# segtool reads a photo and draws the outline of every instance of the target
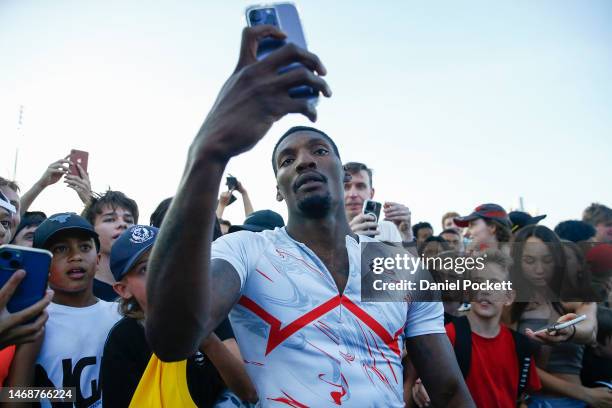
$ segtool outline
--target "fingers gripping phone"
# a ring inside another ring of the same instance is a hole
[[[563,322],[558,322],[551,325],[538,330],[534,332],[535,334],[542,333],[549,333],[557,331],[568,327],[573,326],[587,318],[587,316],[583,314],[569,321]]]
[[[231,174],[226,177],[226,184],[228,188],[229,191],[233,191],[233,190],[237,189],[238,183],[238,182],[237,178],[231,175]],[[229,195],[231,196],[230,197],[227,205],[229,205],[236,201],[236,198],[233,193]]]
[[[69,171],[71,175],[82,177],[78,169],[77,164],[79,164],[85,172],[87,172],[88,158],[88,152],[72,149],[70,155],[70,160],[72,164],[69,167]]]
[[[382,206],[383,205],[379,202],[371,200],[365,200],[363,206],[362,213],[365,214],[372,214],[376,217],[375,218],[374,222],[378,223],[379,218]],[[373,237],[376,235],[372,235],[368,234],[368,236]]]
[[[277,3],[268,5],[256,5],[247,8],[246,13],[247,24],[251,27],[259,25],[272,25],[278,28],[287,35],[286,40],[280,40],[269,37],[260,40],[257,51],[257,58],[261,60],[277,49],[288,43],[292,43],[306,50],[307,46],[299,15],[296,6],[290,3]],[[289,89],[289,95],[293,98],[306,98],[316,102],[318,97],[318,92],[311,87],[305,85]],[[281,74],[295,68],[304,66],[299,63],[294,63],[286,67],[282,68],[278,73]]]
[[[375,217],[375,222],[378,222],[382,206],[383,205],[379,202],[371,200],[365,200],[363,205],[363,209],[362,210],[363,214],[373,214]]]
[[[10,245],[2,245],[0,248],[0,287],[3,287],[10,278],[17,270],[22,269],[26,270],[26,275],[19,285],[7,304],[7,309],[10,313],[14,313],[24,309],[32,305],[44,297],[46,291],[49,272],[52,256],[51,252],[46,250]]]

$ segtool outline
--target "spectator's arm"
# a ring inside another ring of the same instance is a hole
[[[229,204],[229,201],[231,197],[231,191],[225,191],[220,194],[216,210],[216,214],[217,218],[222,219],[223,214],[225,209]]]
[[[535,333],[532,329],[527,329],[525,334],[535,340],[547,344],[553,345],[564,342],[570,341],[577,344],[581,344],[590,345],[595,343],[597,330],[596,303],[590,302],[569,302],[563,304],[564,309],[573,312],[563,315],[556,322],[561,322],[573,320],[579,315],[586,314],[586,319],[573,326],[568,327],[551,333],[545,332]]]
[[[245,215],[245,218],[249,216],[250,214],[254,212],[253,206],[247,191],[239,181],[238,181],[236,190],[242,195],[243,202]]]
[[[68,187],[73,189],[78,195],[80,199],[84,205],[88,205],[92,198],[91,184],[88,173],[83,169],[81,165],[77,163],[76,165],[79,171],[79,175],[66,174],[65,178],[65,182]]]
[[[441,334],[429,334],[407,338],[407,349],[412,362],[424,385],[427,390],[433,406],[475,407],[463,378],[447,335]]]
[[[62,176],[68,173],[68,167],[69,161],[66,159],[61,159],[50,164],[41,177],[30,189],[21,196],[20,203],[20,213],[23,215],[29,208],[34,201],[45,188],[59,181]]]
[[[222,342],[213,332],[206,341],[202,345],[200,349],[204,354],[206,354],[219,373],[227,387],[243,400],[255,404],[258,400],[257,392],[246,371],[236,343],[235,339],[228,339]]]
[[[612,395],[606,387],[592,388],[588,388],[581,385],[569,382],[545,371],[537,367],[537,372],[542,384],[542,390],[554,393],[566,397],[586,402],[589,406],[604,407],[608,407],[612,406]]]

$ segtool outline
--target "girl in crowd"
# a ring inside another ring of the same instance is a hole
[[[568,276],[566,254],[560,241],[554,232],[544,226],[530,225],[519,230],[515,237],[511,252],[514,260],[512,275],[513,288],[518,289],[518,300],[530,299],[530,302],[517,302],[513,304],[510,315],[512,326],[525,333],[534,341],[543,345],[537,354],[538,371],[543,387],[542,391],[530,399],[529,407],[541,408],[556,407],[571,407],[604,406],[608,403],[612,404],[612,394],[605,388],[587,388],[582,386],[580,376],[584,346],[594,342],[597,326],[595,303],[574,301],[570,302],[563,301],[563,297],[573,278]],[[584,313],[588,318],[579,324],[550,333],[545,332],[536,334],[533,332],[554,322],[568,321]]]

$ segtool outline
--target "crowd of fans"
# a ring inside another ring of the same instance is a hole
[[[24,310],[9,313],[5,307],[29,271],[16,271],[0,290],[0,383],[12,387],[76,387],[76,406],[237,406],[270,405],[305,406],[289,390],[278,396],[268,395],[269,384],[256,373],[264,363],[248,359],[255,354],[290,353],[289,348],[257,350],[259,343],[246,341],[244,315],[215,315],[216,323],[192,348],[193,353],[167,351],[190,335],[175,329],[181,321],[197,323],[201,317],[195,312],[172,317],[178,324],[164,333],[153,329],[162,309],[169,306],[162,296],[146,296],[155,285],[146,284],[150,273],[158,279],[165,266],[156,258],[154,275],[150,270],[155,249],[184,238],[182,220],[177,216],[186,200],[183,191],[161,201],[147,225],[141,224],[137,202],[121,191],[93,193],[86,170],[65,158],[52,163],[34,186],[22,194],[16,181],[0,178],[0,243],[48,250],[52,253],[47,292],[42,299]],[[524,281],[533,291],[532,301],[517,302],[511,290],[496,298],[484,290],[467,296],[445,297],[442,307],[446,334],[455,353],[440,355],[459,370],[460,382],[449,384],[439,373],[439,384],[430,374],[439,363],[423,364],[428,351],[409,342],[400,346],[402,376],[394,378],[403,392],[399,400],[409,406],[430,406],[445,394],[460,393],[465,403],[485,407],[507,407],[521,404],[537,407],[612,407],[612,267],[612,208],[594,202],[578,218],[559,223],[553,230],[538,223],[546,216],[535,216],[519,211],[509,212],[494,202],[479,205],[467,216],[451,211],[442,216],[441,223],[415,222],[407,205],[383,199],[380,218],[363,212],[364,201],[376,198],[372,170],[366,163],[350,162],[342,164],[342,213],[335,218],[345,218],[351,230],[341,240],[342,249],[353,236],[393,243],[417,256],[449,258],[486,256],[485,268],[469,276],[473,279]],[[291,258],[287,243],[300,241],[278,213],[252,204],[245,186],[241,182],[217,196],[214,223],[211,236],[213,273],[223,258],[239,273],[240,301],[229,299],[270,324],[269,332],[252,327],[253,334],[265,338],[301,328],[286,320],[274,327],[274,317],[245,295],[254,279],[232,260],[247,257],[236,243],[241,240],[275,240],[279,257]],[[307,126],[289,129],[273,152],[273,167],[279,181],[279,199],[286,199],[291,189],[284,189],[281,182],[301,150],[312,144],[313,158],[302,166],[317,169],[317,160],[340,159],[337,146],[324,132]],[[47,216],[43,211],[46,203],[36,200],[41,191],[62,180],[77,193],[85,207]],[[598,299],[550,299],[545,291],[568,282],[589,287]],[[322,406],[341,405],[349,387],[343,373],[338,373],[339,383],[330,383],[321,373],[318,381],[337,388]],[[235,200],[237,192],[243,201],[245,216],[244,224],[234,225],[223,218],[225,208]],[[309,178],[301,177],[293,194],[333,182],[331,177],[313,171]],[[185,285],[197,286],[182,269],[173,270],[177,280],[166,280],[164,291],[178,291],[177,305],[183,295],[177,281],[185,276]],[[534,332],[552,323],[570,320],[579,315],[587,315],[583,322],[557,331]],[[379,357],[374,357],[374,368],[364,363],[363,372],[388,380],[375,364],[387,364]],[[304,228],[326,214],[300,207],[308,216],[303,219]],[[435,280],[452,280],[453,270],[430,270]],[[405,322],[393,341],[386,343],[390,350],[398,348],[397,337],[403,330],[410,339],[410,322]],[[326,269],[315,258],[324,250],[305,250],[318,271]],[[378,333],[387,327],[385,320],[363,322]],[[337,343],[332,330],[319,320],[318,331]],[[295,289],[298,297],[319,296],[305,287]],[[278,279],[253,266],[262,281]],[[299,366],[310,354],[299,358],[287,357],[290,365]],[[212,287],[213,296],[225,296],[225,287]],[[397,401],[390,399],[375,406],[395,406]],[[268,247],[258,243],[254,253],[268,251]],[[69,174],[69,165],[78,166],[79,175]],[[374,406],[367,402],[352,401],[353,406]],[[243,56],[241,64],[259,64]],[[274,381],[283,383],[283,373],[278,372]],[[363,310],[351,302],[346,310]],[[197,262],[185,252],[185,262]],[[344,355],[348,365],[356,355]],[[433,308],[421,313],[432,317]],[[342,284],[352,287],[349,277]],[[164,251],[158,257],[173,257]],[[465,383],[469,394],[461,394]]]

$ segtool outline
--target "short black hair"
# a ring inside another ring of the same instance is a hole
[[[461,236],[461,235],[456,229],[452,228],[449,228],[444,230],[439,234],[440,238],[443,234],[451,233],[459,236],[460,238]]]
[[[554,231],[559,237],[559,238],[567,240],[575,243],[588,240],[596,235],[596,229],[590,224],[586,222],[577,220],[568,220],[559,223],[555,228]]]
[[[433,228],[430,223],[426,222],[421,222],[412,226],[412,230],[415,241],[416,240],[418,232],[421,229],[428,228],[432,230],[433,232]]]
[[[367,166],[366,164],[358,162],[349,162],[343,165],[343,167],[345,172],[352,175],[352,174],[356,174],[363,170],[364,171],[368,174],[370,186],[371,187],[373,186],[372,173],[372,169]]]
[[[161,201],[156,208],[150,217],[150,225],[154,227],[160,228],[164,218],[170,205],[172,201],[173,197],[169,197]]]
[[[109,190],[102,194],[93,194],[90,201],[82,212],[81,216],[88,220],[93,226],[95,223],[95,219],[97,215],[101,215],[104,207],[108,205],[115,209],[116,207],[120,207],[130,211],[134,219],[134,223],[138,224],[139,212],[137,204],[134,200],[128,197],[123,192],[117,191]]]
[[[282,141],[292,134],[297,132],[308,131],[314,132],[319,134],[322,136],[330,143],[335,155],[340,159],[340,155],[337,147],[335,143],[332,138],[322,131],[313,127],[307,126],[294,126],[288,130],[280,137],[275,146],[272,153],[272,158],[271,158],[273,170],[275,175],[277,174],[277,166],[275,160],[275,158],[278,147]]]

